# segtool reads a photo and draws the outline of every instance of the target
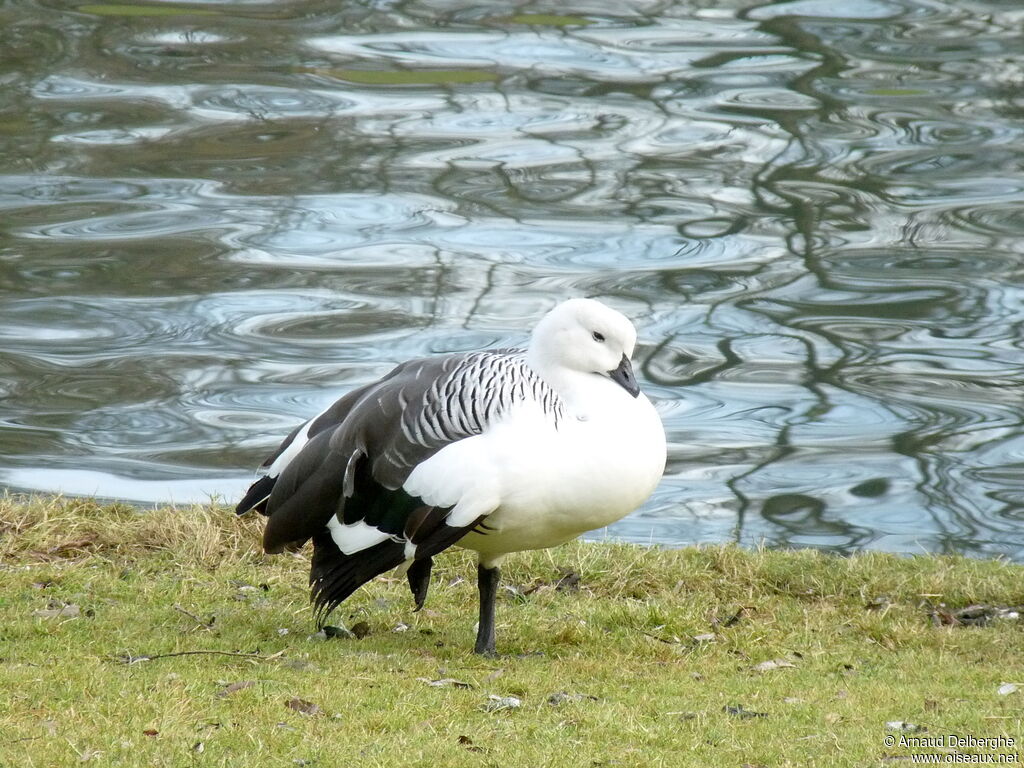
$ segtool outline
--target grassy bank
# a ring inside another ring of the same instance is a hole
[[[809,552],[753,552],[725,546],[666,551],[625,545],[580,543],[510,558],[498,610],[498,660],[472,656],[476,602],[473,560],[459,551],[439,558],[426,609],[413,615],[404,580],[381,579],[364,587],[332,616],[332,623],[357,630],[360,637],[315,637],[308,605],[306,554],[265,557],[258,548],[259,519],[236,519],[225,509],[202,507],[139,511],[69,500],[0,498],[0,765],[227,766],[725,766],[885,765],[911,762],[913,753],[950,753],[948,747],[906,747],[910,737],[1012,737],[1017,746],[960,750],[996,756],[1024,751],[1024,625],[998,609],[1024,604],[1024,567],[940,556],[905,558],[874,554],[842,559]]]

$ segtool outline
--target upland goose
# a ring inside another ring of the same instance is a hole
[[[266,553],[277,553],[313,541],[310,586],[318,625],[359,586],[390,569],[404,566],[418,611],[427,595],[433,556],[454,544],[477,551],[480,606],[476,653],[495,654],[494,607],[501,561],[511,552],[551,547],[618,520],[639,506],[652,492],[663,473],[667,449],[661,420],[635,379],[630,360],[636,340],[635,328],[625,316],[593,299],[572,299],[559,304],[538,322],[526,351],[505,349],[447,355],[404,362],[380,380],[355,389],[291,433],[262,467],[263,473],[236,507],[239,514],[255,509],[268,517],[263,540]]]

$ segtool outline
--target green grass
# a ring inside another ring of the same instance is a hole
[[[225,508],[201,507],[146,511],[61,499],[0,499],[0,766],[114,765],[121,766],[621,766],[860,766],[910,762],[911,753],[945,751],[885,745],[888,721],[905,721],[927,729],[912,735],[1008,736],[1018,739],[1015,748],[968,750],[993,755],[1018,752],[1024,716],[1024,628],[1019,620],[1000,617],[981,627],[944,625],[934,620],[975,602],[997,607],[1024,605],[1024,568],[1002,562],[870,554],[845,559],[805,551],[749,551],[729,546],[666,550],[607,543],[579,543],[509,558],[503,582],[519,588],[499,598],[497,660],[472,655],[476,606],[473,561],[458,551],[439,558],[426,609],[414,615],[404,579],[382,578],[365,586],[332,616],[333,624],[370,628],[362,639],[315,639],[306,589],[307,554],[266,557],[258,550],[260,519],[237,519]],[[491,696],[519,698],[519,708],[487,711]],[[578,590],[554,587],[568,570],[580,576]],[[758,672],[756,665],[773,660],[794,665]],[[190,650],[252,655],[174,655]],[[1020,692],[998,692],[1006,682],[1022,683]],[[460,684],[429,685],[446,677]]]

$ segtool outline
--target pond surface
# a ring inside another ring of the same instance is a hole
[[[953,551],[1024,559],[1024,265],[1024,10],[1018,0],[672,1],[564,0],[504,5],[459,0],[89,3],[13,0],[0,6],[0,483],[13,490],[54,490],[147,502],[234,499],[281,436],[335,397],[411,356],[523,343],[535,319],[562,298],[597,296],[633,317],[641,333],[637,367],[668,428],[671,455],[664,482],[644,508],[608,531],[613,537],[672,545],[724,541],[837,550]]]

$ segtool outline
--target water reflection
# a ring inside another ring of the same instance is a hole
[[[395,361],[423,354],[521,343],[537,316],[566,295],[600,295],[635,318],[641,329],[638,368],[664,416],[672,445],[667,479],[641,512],[611,529],[612,536],[674,544],[724,540],[840,549],[953,550],[1024,558],[1020,477],[1024,454],[1020,409],[1024,164],[1021,160],[1019,12],[1006,3],[897,0],[683,3],[543,3],[512,13],[460,2],[343,3],[302,0],[282,7],[224,3],[146,6],[90,5],[56,14],[43,3],[0,9],[0,396],[0,480],[12,488],[55,489],[150,501],[236,494],[279,435],[343,391],[385,373]]]

